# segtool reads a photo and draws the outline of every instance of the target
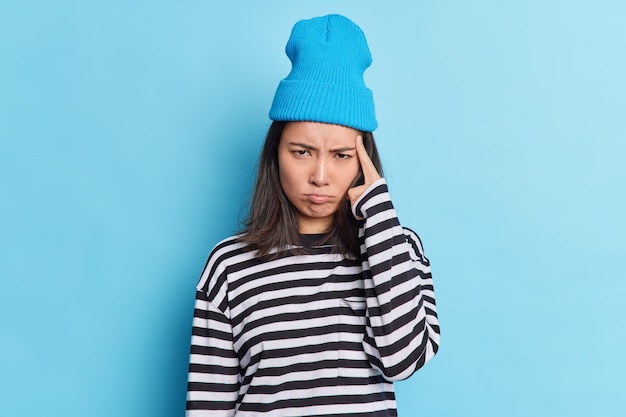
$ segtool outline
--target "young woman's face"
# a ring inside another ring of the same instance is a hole
[[[332,223],[333,216],[340,206],[359,171],[360,165],[355,151],[356,139],[361,133],[354,129],[338,125],[310,122],[290,122],[284,127],[278,150],[279,175],[282,188],[290,201],[299,212],[299,233],[319,233],[326,232]]]

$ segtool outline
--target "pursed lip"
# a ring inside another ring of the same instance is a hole
[[[311,202],[315,204],[323,204],[328,202],[331,200],[331,196],[325,194],[309,193],[310,194],[305,194],[306,198]]]

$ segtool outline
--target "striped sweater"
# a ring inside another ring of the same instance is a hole
[[[353,206],[354,214],[365,219],[359,234],[361,253],[360,259],[350,259],[331,252],[331,247],[314,244],[315,235],[302,235],[305,254],[297,255],[284,251],[274,260],[259,260],[247,245],[233,236],[217,244],[210,255],[197,287],[192,336],[187,398],[187,417],[254,416],[326,416],[377,417],[397,415],[392,381],[406,379],[435,355],[439,342],[439,328],[429,264],[417,234],[400,225],[390,199],[385,181],[381,179],[374,183]]]

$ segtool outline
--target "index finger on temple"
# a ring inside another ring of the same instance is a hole
[[[360,134],[356,139],[357,144],[356,145],[357,153],[361,167],[364,177],[366,183],[372,182],[378,178],[379,176],[378,172],[366,150],[363,142],[363,138]]]

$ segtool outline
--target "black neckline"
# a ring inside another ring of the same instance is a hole
[[[317,246],[321,246],[323,241],[330,235],[327,233],[317,233],[313,234],[299,234],[300,242],[304,248],[311,248]]]

